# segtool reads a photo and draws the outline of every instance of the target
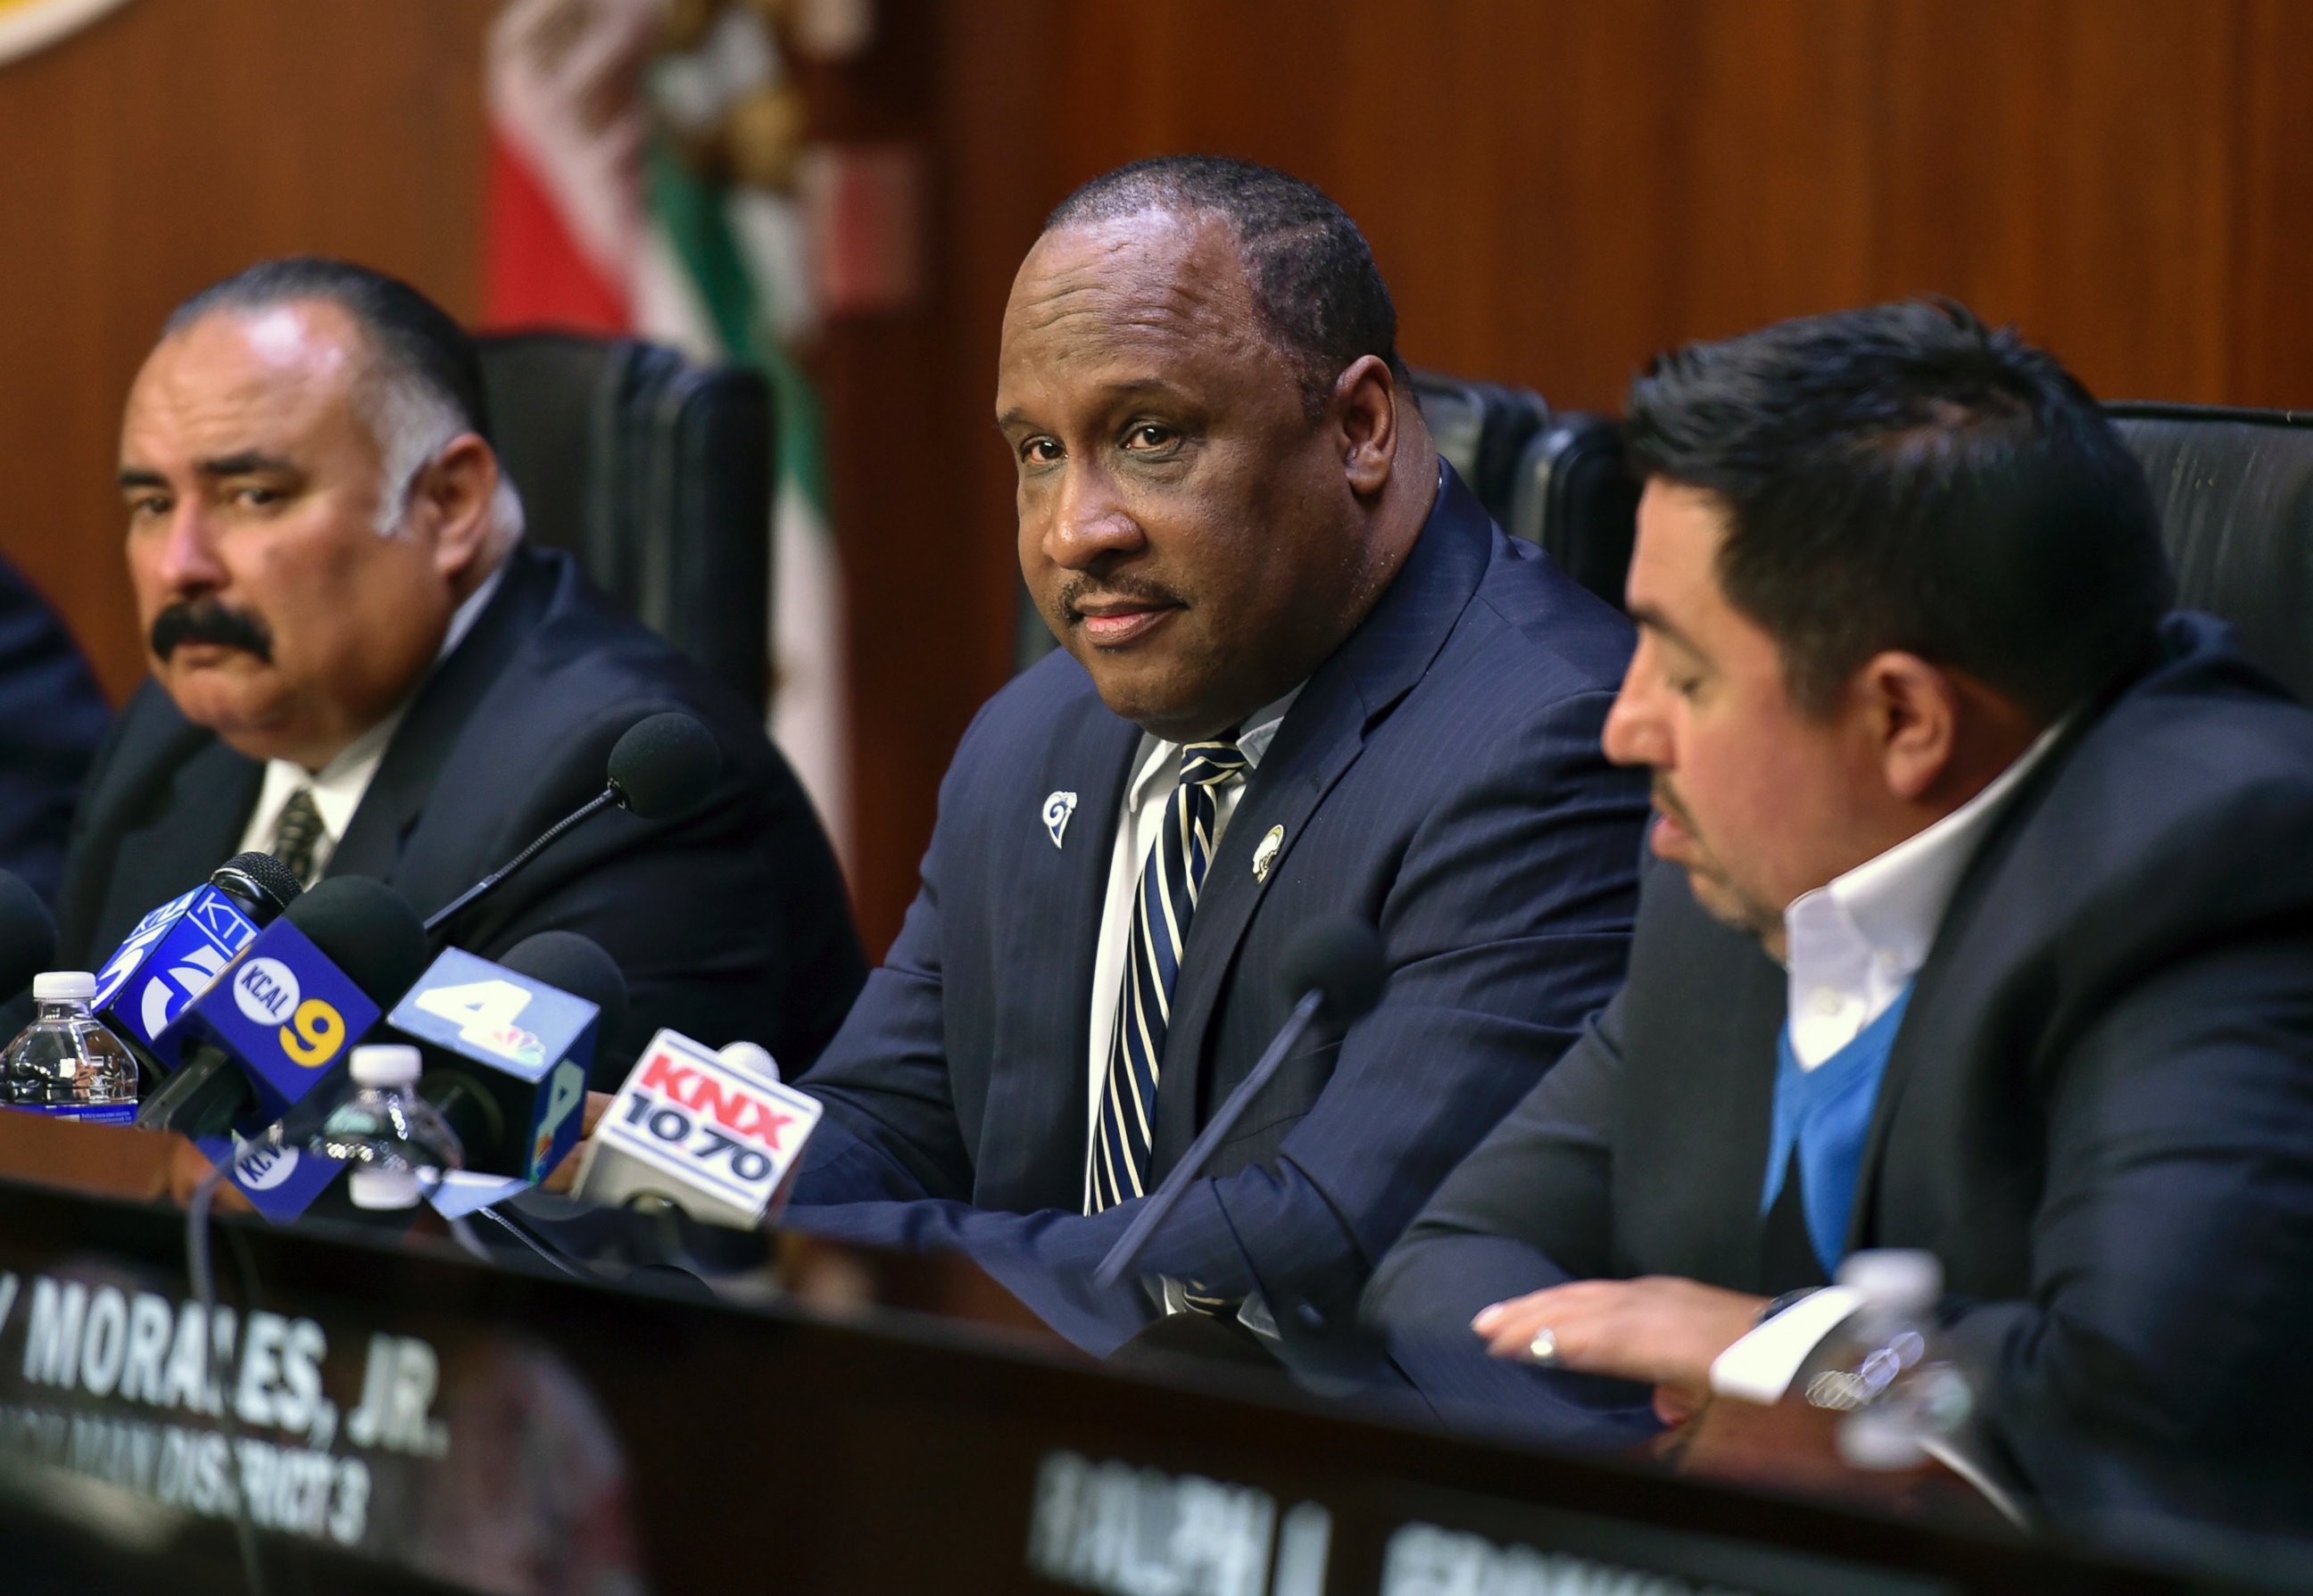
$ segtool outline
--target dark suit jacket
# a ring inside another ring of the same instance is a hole
[[[110,718],[106,702],[66,626],[47,602],[13,567],[0,560],[0,866],[19,874],[45,900],[55,903],[63,878],[66,841],[75,805]]]
[[[1534,551],[1503,538],[1450,469],[1410,560],[1364,623],[1307,682],[1244,791],[1207,877],[1174,995],[1152,1145],[1160,1177],[1255,1062],[1294,1001],[1280,986],[1280,951],[1313,916],[1349,911],[1380,928],[1391,974],[1378,1008],[1348,1033],[1314,1033],[1264,1091],[1145,1257],[1148,1269],[1237,1295],[1290,1276],[1306,1288],[1330,1280],[1349,1296],[1438,1179],[1520,1096],[1619,979],[1625,954],[1644,785],[1601,759],[1598,732],[1630,648],[1627,624]],[[1104,1351],[1149,1316],[1148,1297],[1130,1282],[1104,1297],[1084,1279],[1137,1206],[1083,1217],[1091,985],[1118,816],[1141,731],[1107,710],[1074,660],[1055,654],[1017,679],[981,711],[948,772],[920,892],[895,946],[805,1085],[827,1105],[788,1218],[798,1226],[892,1243],[961,1242],[1068,1334]],[[1053,792],[1080,795],[1060,848],[1042,817]],[[1250,863],[1273,826],[1285,840],[1265,884]]]
[[[428,680],[400,724],[327,871],[378,877],[399,888],[423,916],[439,908],[602,788],[609,749],[638,718],[669,708],[690,712],[711,728],[724,752],[724,774],[706,802],[680,819],[655,822],[606,810],[558,840],[495,893],[444,928],[456,946],[492,958],[541,928],[570,928],[597,940],[620,965],[631,989],[631,1022],[598,1056],[595,1084],[613,1084],[655,1029],[669,1025],[715,1047],[742,1037],[761,1041],[791,1069],[816,1056],[864,978],[865,964],[831,853],[802,788],[739,701],[660,639],[616,610],[561,552],[519,547],[475,627]],[[63,968],[94,968],[145,911],[200,881],[235,849],[257,796],[263,768],[181,716],[165,693],[149,680],[132,699],[102,752],[77,819],[60,914]]]
[[[2302,1515],[2313,1377],[2301,1348],[2313,1312],[2313,718],[2240,660],[2217,622],[2180,615],[2164,627],[2161,662],[2080,725],[2021,787],[1958,883],[1895,1041],[1867,1140],[1848,1244],[1932,1250],[1944,1262],[1953,1333],[1988,1376],[1987,1436],[1994,1459],[2063,1508],[2124,1512],[2145,1506],[2257,1517],[2262,1491]],[[1763,1294],[1812,1283],[1766,1264],[1758,1211],[1786,987],[1782,968],[1696,907],[1680,870],[1649,872],[1627,986],[1553,1072],[1446,1183],[1378,1271],[1368,1295],[1368,1314],[1396,1331],[1460,1337],[1478,1307],[1570,1277],[1676,1276]]]

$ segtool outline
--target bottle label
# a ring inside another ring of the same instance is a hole
[[[128,1102],[110,1104],[4,1105],[15,1111],[38,1114],[55,1118],[92,1123],[134,1125],[138,1110],[138,1103]]]

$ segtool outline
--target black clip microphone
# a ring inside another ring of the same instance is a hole
[[[1343,1028],[1365,1015],[1376,1004],[1387,973],[1381,942],[1373,928],[1353,917],[1332,916],[1310,921],[1295,934],[1283,951],[1280,986],[1299,996],[1290,1014],[1256,1065],[1196,1138],[1155,1193],[1149,1196],[1125,1232],[1093,1271],[1093,1283],[1104,1289],[1113,1285],[1132,1264],[1156,1230],[1311,1024],[1320,1015]]]
[[[722,755],[711,732],[693,716],[679,711],[667,711],[642,718],[621,735],[609,755],[605,790],[554,825],[512,859],[426,919],[423,925],[428,935],[516,873],[553,841],[605,807],[614,805],[648,820],[673,818],[696,804],[721,775]]]

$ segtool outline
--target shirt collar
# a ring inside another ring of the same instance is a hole
[[[453,612],[434,663],[438,667],[470,633],[502,583],[509,558],[503,557],[469,597],[461,602]]]
[[[1236,739],[1236,746],[1246,760],[1247,777],[1259,765],[1306,682],[1296,687],[1248,716]],[[1161,740],[1145,732],[1139,746],[1132,783],[1127,796],[1128,811],[1141,805],[1151,785],[1163,776],[1177,775],[1177,756],[1183,744]]]
[[[1923,963],[1953,892],[1983,836],[2027,775],[2043,761],[2068,723],[2061,721],[2044,731],[2022,754],[1968,802],[1919,832],[1794,900],[1784,914],[1787,944],[1796,963],[1803,948],[1819,944],[1826,934],[1863,944],[1889,969],[1907,978]]]

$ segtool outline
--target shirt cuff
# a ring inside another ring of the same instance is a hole
[[[1814,1293],[1756,1327],[1724,1350],[1711,1364],[1709,1381],[1715,1394],[1764,1405],[1779,1402],[1816,1346],[1861,1304],[1862,1294],[1853,1288],[1834,1285]]]

